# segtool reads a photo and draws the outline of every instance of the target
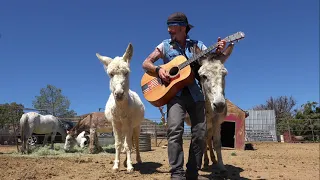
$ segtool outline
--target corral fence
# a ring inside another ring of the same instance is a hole
[[[245,120],[245,142],[267,141],[280,142],[280,141],[287,142],[320,142],[320,119],[292,119],[288,118],[286,119],[278,119],[272,122],[272,121],[267,122],[263,120],[259,119],[252,121]],[[158,146],[163,143],[166,144],[167,138],[167,128],[162,122],[160,118],[150,118],[150,119],[143,121],[141,127],[141,134],[149,134],[153,142],[152,146]],[[3,125],[0,129],[0,145],[14,145],[17,138],[14,137],[19,137],[20,133],[18,122],[17,120],[15,124],[10,123]],[[191,130],[189,126],[185,124],[185,129],[183,135],[183,139],[191,139]],[[75,123],[82,119],[78,118],[59,118],[64,122],[71,122]],[[39,137],[43,139],[44,135],[36,135]],[[61,136],[57,135],[58,140]],[[106,135],[103,133],[102,137]],[[18,139],[18,144],[20,141]]]
[[[246,141],[249,142],[263,141],[291,142],[293,143],[298,142],[320,142],[320,119],[299,119],[286,118],[282,119],[278,119],[274,121],[264,121],[260,119],[255,120],[250,122],[246,121],[245,123]]]
[[[167,129],[165,125],[163,125],[160,118],[154,118],[152,119],[147,119],[142,122],[141,127],[141,134],[149,134],[151,138],[153,143],[152,146],[158,146],[162,143],[166,143],[167,139]],[[3,127],[0,127],[0,145],[16,145],[15,141],[16,139],[19,145],[21,141],[20,138],[20,129],[18,121],[17,120],[14,127],[12,123],[5,124]],[[33,144],[39,143],[40,144],[42,143],[45,135],[39,134],[35,135],[33,135],[29,140]],[[77,122],[83,118],[81,118],[75,117],[77,118],[59,118],[64,124],[68,126],[71,122],[74,126]],[[183,134],[183,138],[186,139],[190,139],[191,135],[191,131],[189,126],[185,125],[185,129]],[[58,132],[56,136],[56,141],[60,142],[64,142],[61,135]],[[111,133],[104,133],[100,135],[100,138],[109,137],[114,135]],[[49,135],[48,142],[49,142],[51,137]]]
[[[277,125],[277,135],[281,137],[279,141],[290,142],[320,142],[320,119],[292,119],[286,118],[288,119],[279,119]]]

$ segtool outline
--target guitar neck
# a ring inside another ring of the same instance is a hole
[[[198,54],[196,54],[191,58],[183,63],[179,65],[179,69],[183,69],[185,67],[189,65],[193,62],[199,59],[205,55],[209,53],[213,50],[218,46],[218,43],[215,44],[207,48],[206,50],[202,51]],[[227,43],[234,41],[238,41],[240,39],[244,38],[244,36],[245,36],[243,32],[238,32],[234,34],[229,36],[224,39]]]
[[[179,69],[181,69],[189,65],[193,62],[199,59],[210,52],[210,51],[214,50],[217,46],[217,44],[211,46],[205,50],[200,52],[200,53],[195,55],[191,58],[183,63],[179,65]]]

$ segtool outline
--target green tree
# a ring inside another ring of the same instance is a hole
[[[299,135],[307,135],[308,137],[312,137],[312,140],[316,135],[319,139],[320,133],[320,109],[318,105],[318,102],[312,102],[308,101],[308,102],[302,105],[301,104],[301,109],[294,110],[296,111],[295,118],[294,122],[296,123],[290,126],[293,126],[293,131],[295,130],[297,131]],[[289,123],[292,124],[292,122]]]
[[[13,103],[8,103],[0,105],[0,128],[2,128],[6,125],[10,124],[11,126],[12,122],[16,123],[19,122],[19,121],[21,117],[24,112],[23,111],[24,107],[22,104],[18,104],[15,102],[11,102]]]
[[[296,113],[295,118],[298,119],[320,119],[320,107],[319,107],[317,102],[312,102],[308,101],[308,102],[302,105],[300,110],[298,109],[295,110]]]
[[[47,87],[45,88],[41,88],[40,92],[40,96],[36,96],[35,98],[36,98],[33,102],[33,104],[34,108],[39,109],[45,109],[49,112],[48,113],[53,115],[57,117],[72,117],[76,116],[76,112],[73,110],[69,110],[70,102],[70,101],[67,97],[62,94],[62,90],[52,85],[47,85]]]

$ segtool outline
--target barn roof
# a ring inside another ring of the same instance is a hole
[[[243,112],[245,116],[244,118],[247,118],[249,116],[249,112],[247,111],[245,111],[238,106],[233,103],[228,99],[226,99],[226,100],[228,107],[228,113],[232,113],[241,114],[239,113]]]

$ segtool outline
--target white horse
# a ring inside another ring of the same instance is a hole
[[[65,130],[62,122],[60,121],[55,117],[51,115],[42,115],[35,112],[29,112],[23,114],[20,120],[20,125],[22,144],[21,152],[24,153],[26,149],[28,154],[29,152],[29,145],[27,141],[30,136],[31,138],[32,133],[42,134],[46,134],[45,135],[43,143],[43,147],[47,142],[47,139],[50,134],[51,136],[51,147],[49,148],[53,149],[53,142],[55,138],[57,132],[58,132],[62,135],[62,139],[65,139],[66,135],[66,131]]]

